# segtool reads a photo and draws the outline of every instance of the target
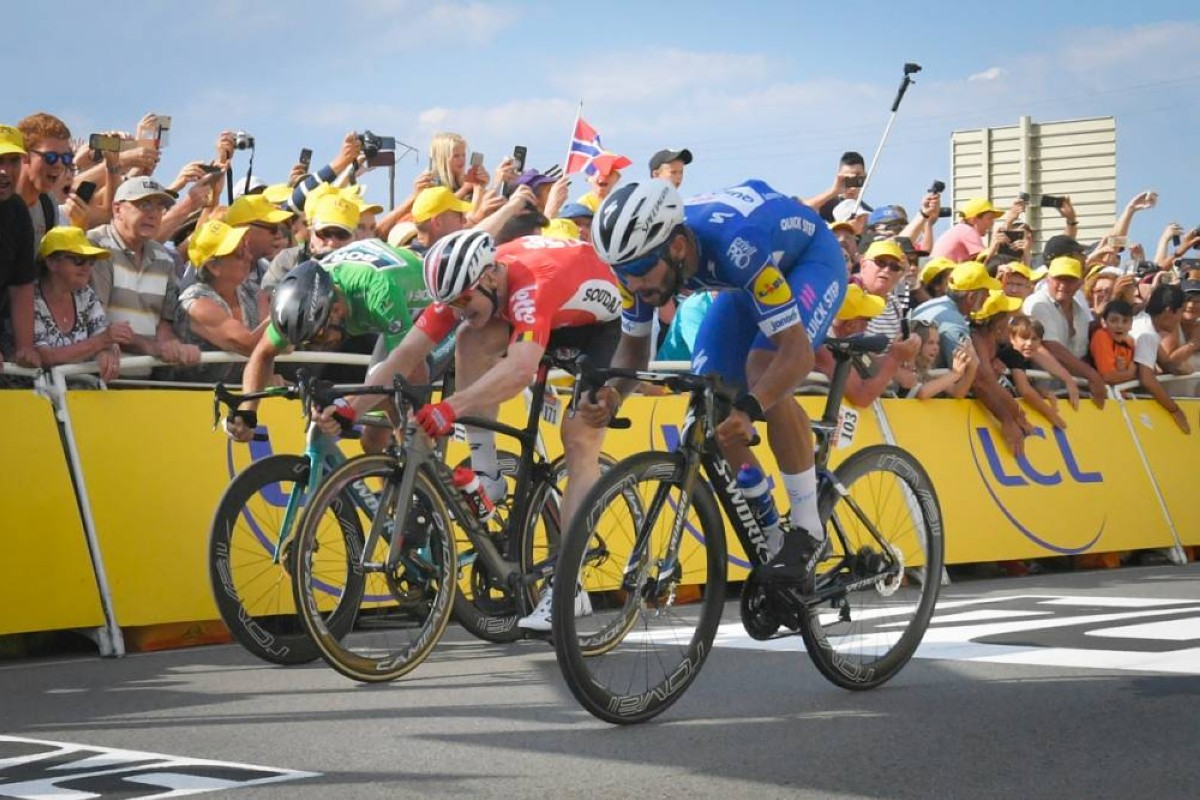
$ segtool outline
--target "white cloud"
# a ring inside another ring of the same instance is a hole
[[[383,32],[399,41],[435,43],[440,41],[450,48],[463,44],[485,44],[495,40],[516,22],[518,15],[515,9],[491,3],[479,2],[424,2],[420,0],[357,0],[353,5],[359,9],[358,16],[365,21],[364,27],[376,34]]]
[[[570,64],[558,65],[548,72],[552,86],[586,102],[609,103],[627,105],[670,98],[684,91],[703,91],[708,88],[755,85],[772,73],[771,61],[765,56],[710,52],[696,52],[648,47],[640,50],[607,52],[600,58],[582,57]]]
[[[997,79],[1004,75],[1005,71],[998,67],[992,67],[988,69],[971,75],[967,79],[968,82],[973,82],[992,81]]]

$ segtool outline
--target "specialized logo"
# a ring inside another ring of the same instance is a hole
[[[755,301],[760,305],[770,307],[783,305],[792,299],[791,289],[782,273],[774,266],[768,265],[761,270],[755,278],[752,285],[752,290]]]
[[[726,254],[727,258],[740,270],[744,270],[749,267],[753,256],[757,252],[757,248],[748,241],[741,237],[737,237],[730,244]]]
[[[1031,450],[1037,449],[1036,440],[1047,440],[1047,432],[1041,427],[1035,427],[1031,436],[1026,438],[1026,454],[1014,459],[1018,472],[1010,473],[1004,465],[990,429],[982,425],[974,425],[971,420],[972,411],[968,411],[967,428],[972,457],[979,475],[989,496],[1003,516],[1028,540],[1052,552],[1067,555],[1082,553],[1093,547],[1100,538],[1105,528],[1107,516],[1103,502],[1094,503],[1078,502],[1073,504],[1073,520],[1076,524],[1065,530],[1037,530],[1020,518],[1021,505],[1029,505],[1032,499],[1025,491],[1035,486],[1043,486],[1104,484],[1103,473],[1089,470],[1082,469],[1064,430],[1053,428],[1052,435],[1062,468],[1045,471],[1034,466],[1030,460]],[[1074,544],[1062,541],[1063,534],[1075,539]],[[1085,541],[1078,541],[1080,530],[1084,531]],[[1086,533],[1094,528],[1094,534]]]
[[[722,224],[726,220],[737,216],[737,214],[730,212],[718,212],[720,211],[711,213],[708,221],[713,224]]]

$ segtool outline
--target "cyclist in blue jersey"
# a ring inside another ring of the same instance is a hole
[[[698,374],[714,373],[743,389],[729,416],[717,428],[718,440],[730,464],[758,463],[749,447],[755,420],[766,420],[768,442],[778,464],[791,506],[784,542],[762,572],[764,579],[811,584],[817,566],[830,552],[817,509],[813,443],[809,418],[793,398],[795,390],[814,366],[814,347],[822,342],[846,292],[847,272],[840,244],[816,211],[756,179],[684,202],[669,182],[656,180],[620,187],[602,203],[593,221],[592,240],[598,255],[611,265],[626,291],[621,340],[612,366],[642,368],[648,363],[653,309],[671,300],[682,287],[720,291],[697,336],[692,365]],[[597,394],[597,403],[581,404],[580,411],[591,424],[606,425],[631,384],[616,380]]]

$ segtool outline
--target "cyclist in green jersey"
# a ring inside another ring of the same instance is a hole
[[[355,242],[333,252],[319,262],[308,260],[289,272],[277,287],[272,300],[271,323],[253,351],[244,371],[243,388],[246,393],[258,392],[270,381],[275,357],[297,347],[321,350],[335,350],[346,337],[370,333],[381,334],[373,361],[382,360],[413,325],[413,317],[431,302],[424,281],[422,260],[412,252],[374,239]],[[225,420],[226,433],[236,441],[250,442],[257,424],[256,401],[247,401]],[[386,430],[370,428],[382,441],[364,438],[364,449],[379,449],[386,440]],[[424,375],[413,375],[414,380],[424,380]]]

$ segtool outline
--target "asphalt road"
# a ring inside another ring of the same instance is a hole
[[[736,602],[727,607],[717,647],[687,695],[653,723],[619,729],[599,722],[577,707],[561,680],[551,648],[539,642],[497,646],[476,642],[454,628],[428,662],[396,684],[366,687],[351,683],[321,664],[287,669],[262,664],[234,645],[105,659],[44,659],[0,664],[0,797],[158,797],[216,789],[239,798],[555,797],[1194,798],[1200,795],[1200,564],[956,583],[946,589],[919,655],[894,681],[873,692],[849,693],[824,682],[803,654],[798,637],[758,644],[739,631]]]

